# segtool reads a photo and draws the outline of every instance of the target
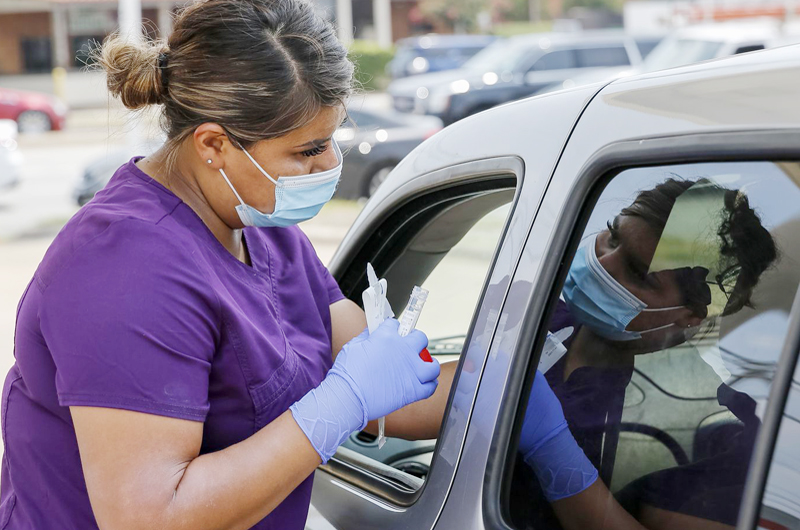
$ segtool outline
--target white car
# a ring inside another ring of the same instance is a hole
[[[9,189],[15,187],[20,182],[20,169],[22,162],[22,156],[19,150],[17,139],[17,133],[18,131],[16,122],[12,120],[0,120],[0,191]]]
[[[557,90],[608,81],[637,74],[653,72],[719,58],[800,42],[800,26],[784,23],[771,19],[759,19],[750,21],[701,24],[680,29],[668,36],[655,47],[639,66],[627,68],[619,68],[614,71],[586,72],[547,86],[537,94],[543,94]]]

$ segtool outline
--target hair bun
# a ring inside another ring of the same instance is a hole
[[[108,90],[111,94],[120,98],[125,107],[134,110],[150,105],[164,103],[165,94],[160,65],[160,58],[166,51],[166,45],[162,42],[138,42],[125,39],[117,34],[107,37],[97,56],[97,60],[106,73]]]

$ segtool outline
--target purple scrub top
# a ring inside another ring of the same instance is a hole
[[[0,483],[0,529],[97,529],[88,497],[69,405],[109,407],[204,422],[201,454],[218,451],[249,437],[276,418],[322,380],[332,365],[330,305],[344,297],[300,228],[246,228],[244,232],[253,267],[240,263],[223,247],[194,212],[176,196],[137,168],[134,159],[119,169],[104,190],[73,217],[55,239],[23,295],[18,308],[14,350],[16,362],[6,378],[2,398],[2,433],[5,446]],[[253,529],[303,529],[313,486],[311,475]]]

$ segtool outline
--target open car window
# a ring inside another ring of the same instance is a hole
[[[800,280],[800,163],[763,161],[688,164],[623,170],[614,176],[584,213],[575,253],[563,261],[562,284],[553,292],[543,349],[533,353],[544,376],[532,384],[547,384],[560,404],[570,433],[616,499],[644,528],[735,528],[753,451],[776,367],[788,329],[790,311]],[[515,445],[506,503],[513,528],[562,528],[535,473],[536,450],[523,455]],[[520,406],[518,430],[524,438],[526,411],[538,406],[526,393]],[[536,367],[527,375],[532,382]]]
[[[386,277],[388,284],[387,297],[395,314],[399,316],[407,303],[413,286],[418,285],[430,291],[416,326],[429,336],[429,351],[442,363],[458,361],[464,341],[470,327],[510,213],[515,190],[507,186],[507,179],[500,187],[444,198],[421,213],[408,222],[411,228],[397,231],[389,243],[389,256],[376,259],[373,264],[379,277]],[[436,440],[407,440],[389,437],[381,449],[375,436],[366,432],[352,434],[343,445],[345,450],[337,453],[337,458],[370,473],[381,475],[401,491],[415,491],[423,486],[434,455]]]

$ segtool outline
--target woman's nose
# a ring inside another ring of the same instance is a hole
[[[312,172],[313,173],[321,172],[329,170],[337,166],[339,161],[336,152],[336,148],[332,142],[328,149],[322,154],[317,157],[317,162]]]

